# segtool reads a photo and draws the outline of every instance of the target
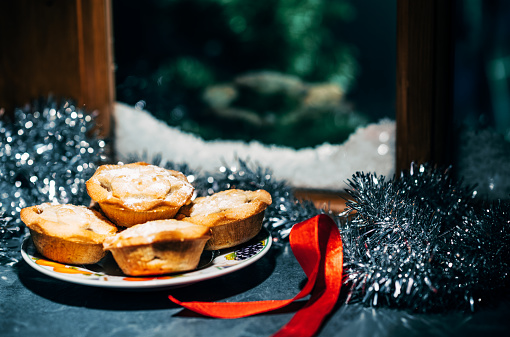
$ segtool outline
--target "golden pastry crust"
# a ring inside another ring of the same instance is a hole
[[[155,275],[192,270],[197,267],[206,242],[210,237],[210,231],[208,227],[173,219],[151,221],[131,227],[106,240],[103,245],[105,250],[111,251],[114,258],[119,266],[125,274],[133,276],[150,275]]]
[[[23,208],[20,213],[21,219],[29,229],[36,249],[44,256],[55,261],[68,264],[91,264],[96,263],[106,255],[102,248],[103,242],[107,237],[116,234],[119,229],[99,213],[86,207],[66,204],[62,205],[53,205],[49,203]]]
[[[148,221],[171,218],[177,213],[181,206],[190,203],[194,189],[182,173],[173,170],[169,170],[145,163],[139,162],[125,165],[104,165],[99,167],[94,174],[86,183],[88,193],[92,200],[98,203],[103,212],[114,222],[121,226],[128,227]]]
[[[194,223],[210,227],[211,229],[212,237],[206,245],[205,250],[214,250],[232,247],[245,242],[257,235],[261,229],[265,210],[272,202],[271,196],[266,190],[248,191],[236,189],[230,189],[214,194],[210,196],[197,198],[189,205],[182,207],[177,216],[177,218]]]

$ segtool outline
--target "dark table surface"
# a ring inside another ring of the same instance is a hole
[[[0,336],[76,336],[102,336],[106,337],[123,336],[270,336],[290,320],[295,311],[289,310],[232,320],[208,318],[191,313],[172,303],[167,296],[171,294],[182,301],[245,301],[292,298],[306,282],[305,275],[288,247],[281,249],[273,247],[264,257],[248,267],[224,276],[183,287],[153,291],[127,291],[79,285],[51,278],[37,271],[22,260],[12,266],[0,266]],[[503,300],[497,307],[485,308],[473,314],[469,313],[413,314],[408,312],[384,308],[369,308],[353,304],[339,304],[320,330],[317,336],[510,336],[510,301]]]

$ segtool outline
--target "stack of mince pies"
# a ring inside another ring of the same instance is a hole
[[[129,164],[100,166],[86,184],[87,192],[98,209],[79,205],[46,203],[21,209],[20,217],[29,229],[34,245],[39,253],[48,259],[67,264],[93,264],[99,262],[109,250],[124,274],[132,276],[153,275],[187,271],[197,268],[203,250],[215,250],[233,247],[248,241],[257,235],[261,229],[265,210],[272,202],[270,194],[266,190],[249,191],[234,189],[219,192],[210,196],[193,199],[194,189],[182,173],[141,162]]]

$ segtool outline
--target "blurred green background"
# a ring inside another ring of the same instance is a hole
[[[113,0],[115,71],[117,100],[148,111],[168,124],[197,134],[205,139],[257,140],[267,144],[283,145],[298,148],[313,146],[326,142],[341,143],[357,128],[385,117],[394,118],[395,76],[395,33],[396,1],[300,0],[247,1],[239,0],[150,0],[141,2],[132,0]]]

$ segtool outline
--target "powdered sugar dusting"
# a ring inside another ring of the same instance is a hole
[[[197,225],[188,222],[175,220],[159,220],[151,221],[131,227],[123,231],[116,236],[115,240],[120,240],[129,238],[140,237],[144,237],[147,241],[149,243],[153,242],[156,234],[163,232],[168,232],[175,231],[182,232],[187,230],[193,227],[197,227]]]
[[[66,205],[56,205],[44,204],[39,206],[39,209],[43,212],[39,214],[42,219],[54,222],[64,226],[58,231],[72,233],[77,229],[88,230],[92,230],[96,233],[101,234],[110,234],[113,227],[105,223],[100,219],[89,209],[84,206]]]
[[[241,206],[249,202],[248,195],[247,197],[246,193],[239,192],[226,195],[219,194],[208,197],[201,199],[201,202],[197,203],[192,207],[190,216],[195,216],[211,214],[221,212],[229,209],[233,209]]]
[[[145,202],[157,199],[164,200],[170,200],[173,191],[180,189],[187,194],[191,194],[193,190],[192,185],[172,175],[168,170],[152,165],[145,166],[127,166],[102,171],[97,177],[100,182],[107,190],[109,194],[109,198],[115,197],[121,199],[125,205],[135,207]]]

